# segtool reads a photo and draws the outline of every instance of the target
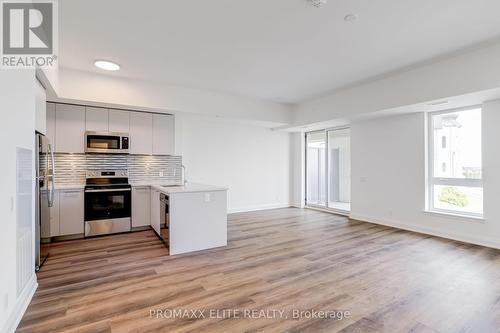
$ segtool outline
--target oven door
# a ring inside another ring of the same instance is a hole
[[[93,132],[92,132],[86,132],[86,136],[85,140],[86,144],[86,153],[128,153],[128,147],[122,147],[122,139],[124,134],[120,133]]]
[[[113,189],[85,189],[85,236],[91,236],[131,231],[131,188]]]

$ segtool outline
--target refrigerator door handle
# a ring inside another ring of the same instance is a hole
[[[50,179],[51,185],[50,190],[49,188],[48,203],[49,207],[53,207],[54,203],[54,198],[55,186],[54,181],[55,181],[54,177],[55,171],[55,162],[54,153],[52,149],[52,147],[49,143],[48,148],[48,154],[50,154],[51,158],[51,168],[48,168],[48,170],[50,177],[47,177]]]

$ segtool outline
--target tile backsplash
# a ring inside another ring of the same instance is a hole
[[[138,182],[159,182],[169,185],[178,185],[182,183],[182,156],[161,156],[139,155],[88,154],[75,154],[55,153],[55,183],[60,185],[73,184],[85,184],[85,175],[87,170],[114,169],[127,169],[129,173],[129,180],[131,183]]]

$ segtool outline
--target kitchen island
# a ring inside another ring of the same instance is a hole
[[[173,255],[219,247],[227,246],[227,188],[217,186],[194,183],[188,183],[182,186],[171,186],[151,185],[151,188],[164,195],[163,198],[167,200],[168,212],[168,230],[162,224],[166,219],[157,219],[158,223],[152,223],[153,230],[169,245],[169,254]],[[163,216],[165,201],[159,203],[158,213]],[[152,198],[152,200],[159,200],[159,198]]]

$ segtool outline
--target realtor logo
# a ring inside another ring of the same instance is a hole
[[[56,23],[55,8],[55,3],[52,1],[12,1],[2,1],[2,65],[10,67],[43,66],[52,66],[56,58],[54,41],[56,40],[54,35]]]

